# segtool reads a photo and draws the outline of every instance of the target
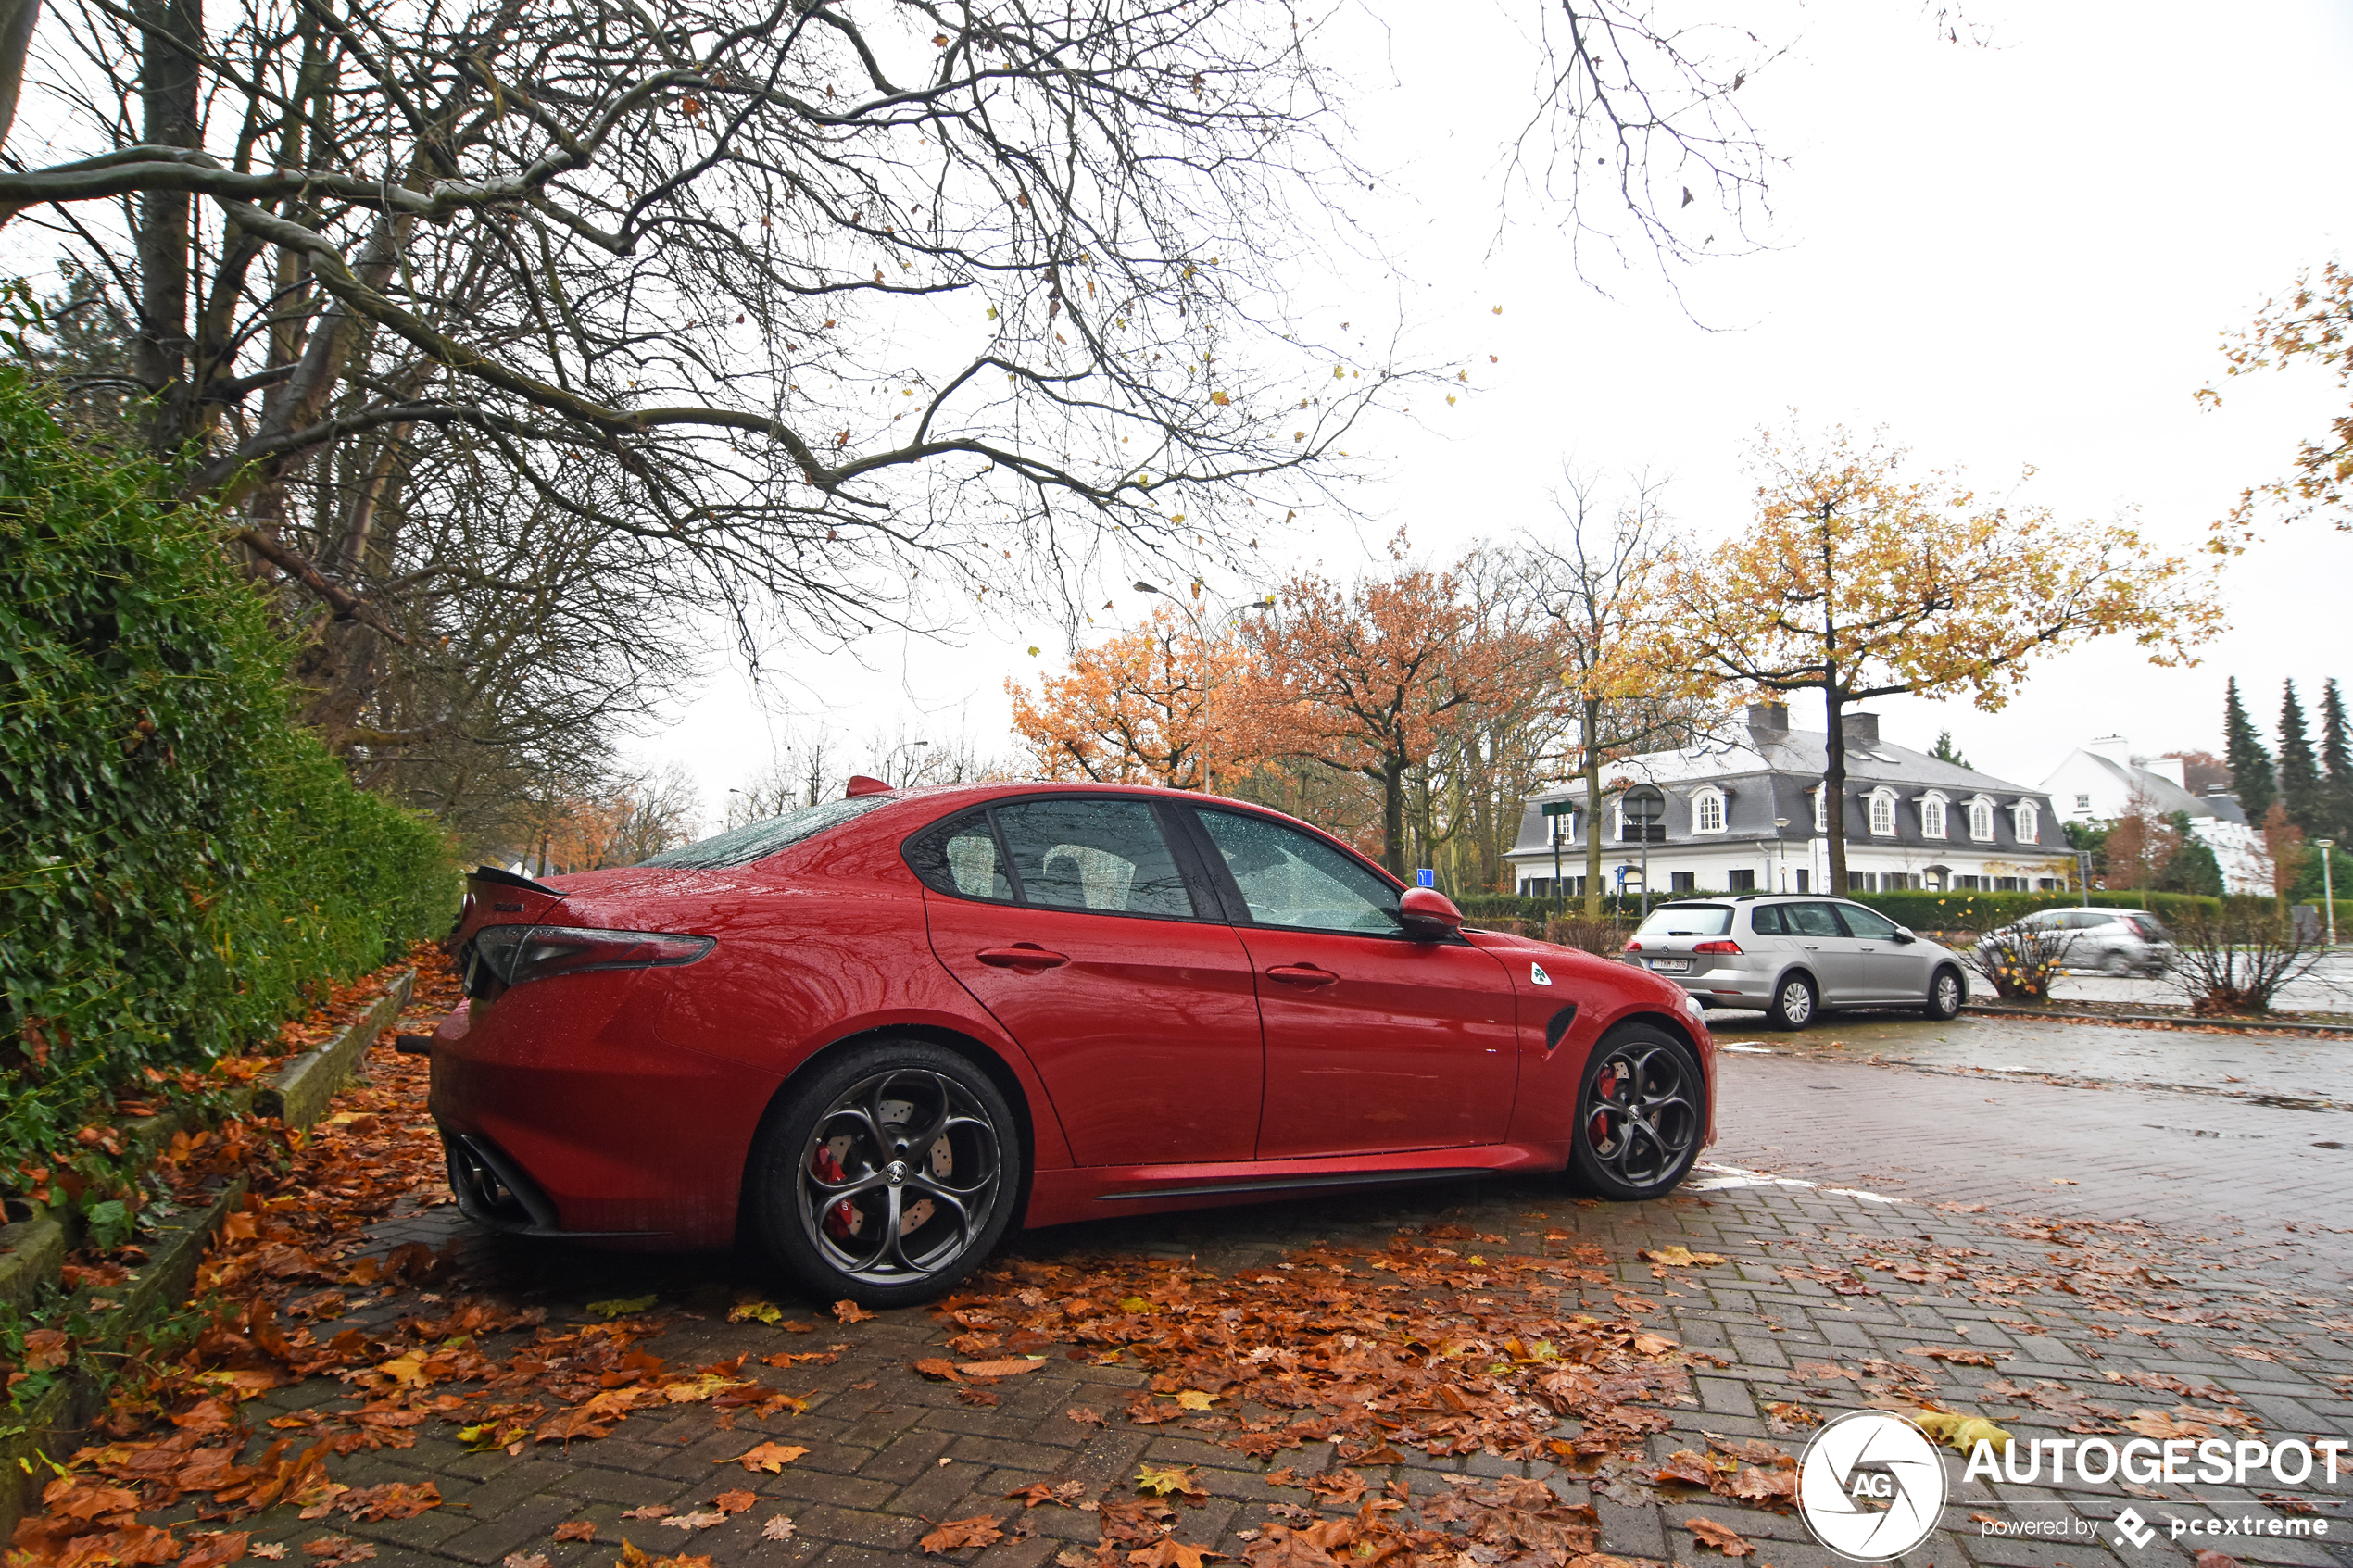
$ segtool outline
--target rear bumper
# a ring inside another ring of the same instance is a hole
[[[452,1188],[468,1218],[510,1234],[577,1236],[686,1248],[724,1246],[733,1242],[749,1146],[782,1078],[776,1074],[659,1042],[650,1025],[668,985],[656,971],[570,975],[515,988],[488,1008],[478,1002],[452,1016],[434,1035],[430,1109],[446,1144]]]
[[[1733,1008],[1765,1008],[1771,999],[1774,975],[1743,969],[1722,968],[1682,975],[1653,972],[1658,978],[1675,983],[1707,1006]]]

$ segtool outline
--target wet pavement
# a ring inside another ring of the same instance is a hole
[[[1009,1253],[1045,1264],[1140,1252],[1231,1277],[1310,1246],[1372,1248],[1443,1226],[1514,1255],[1583,1242],[1607,1250],[1610,1283],[1561,1290],[1551,1311],[1641,1314],[1690,1364],[1641,1465],[1407,1451],[1399,1464],[1353,1462],[1374,1488],[1396,1482],[1419,1506],[1454,1475],[1529,1477],[1599,1512],[1602,1557],[1566,1562],[1480,1545],[1456,1555],[1453,1568],[1616,1568],[1641,1562],[1723,1566],[1691,1530],[1694,1519],[1737,1529],[1770,1568],[1830,1568],[1795,1516],[1655,1481],[1653,1467],[1717,1438],[1802,1447],[1808,1422],[1881,1398],[1994,1416],[2020,1439],[2185,1423],[2225,1436],[2353,1436],[2353,1115],[2284,1101],[2353,1098],[2353,1042],[2334,1047],[1971,1018],[1942,1025],[1856,1016],[1793,1038],[1729,1028],[1721,1085],[1721,1140],[1684,1191],[1650,1205],[1581,1199],[1558,1178],[1506,1180],[1063,1228],[1019,1236]],[[410,1211],[379,1228],[378,1240],[451,1249],[461,1285],[546,1305],[552,1324],[585,1321],[588,1301],[658,1294],[669,1328],[648,1347],[678,1364],[840,1344],[837,1363],[793,1367],[781,1380],[809,1409],[719,1428],[701,1406],[633,1419],[607,1439],[469,1454],[449,1430],[419,1427],[415,1447],[355,1455],[336,1474],[350,1486],[434,1479],[448,1504],[414,1519],[341,1526],[374,1546],[379,1568],[607,1568],[621,1538],[710,1557],[714,1568],[912,1568],[931,1522],[1021,1512],[1004,1494],[1032,1482],[1081,1482],[1088,1499],[1134,1499],[1139,1464],[1191,1465],[1206,1500],[1176,1515],[1176,1539],[1242,1559],[1282,1510],[1316,1501],[1223,1445],[1214,1417],[1139,1425],[1119,1413],[1146,1374],[1060,1348],[982,1410],[911,1371],[959,1328],[923,1309],[839,1326],[745,1260],[623,1256],[508,1240],[471,1230],[445,1204]],[[2232,1536],[2223,1549],[2244,1562],[2353,1566],[2353,1474],[2296,1486],[1959,1484],[1940,1531],[1904,1561],[1913,1568],[2189,1568],[2200,1538],[2169,1539],[2171,1523],[2237,1518],[2330,1536]],[[1120,1568],[1124,1556],[1097,1557],[1095,1514],[1045,1507],[1023,1514],[1039,1534],[951,1556],[992,1568]],[[759,1493],[761,1508],[673,1543],[624,1509],[708,1507],[716,1476]],[[749,1293],[821,1323],[813,1341],[724,1315]],[[768,1438],[807,1449],[777,1474],[749,1474],[724,1461]],[[255,1520],[256,1540],[300,1545],[321,1534],[283,1507]],[[1311,1442],[1273,1460],[1305,1476],[1348,1461],[1331,1443]],[[2158,1531],[2141,1548],[2116,1539],[2128,1507]],[[1699,1258],[1669,1270],[1639,1256],[1677,1243]],[[795,1522],[789,1540],[763,1537],[756,1524],[780,1512]],[[265,1398],[291,1405],[336,1397],[308,1386]],[[2029,1519],[2069,1533],[2057,1539],[2009,1534]],[[593,1543],[554,1539],[565,1524],[596,1526]],[[1064,1416],[1075,1404],[1104,1412],[1101,1428]]]

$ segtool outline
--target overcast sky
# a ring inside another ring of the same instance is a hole
[[[1759,424],[1884,426],[1925,465],[1965,465],[1985,492],[2007,493],[2027,464],[2037,472],[2020,497],[2103,520],[2129,510],[2167,546],[2191,551],[2246,485],[2285,472],[2298,437],[2322,433],[2337,393],[2316,372],[2238,379],[2220,411],[2201,412],[2193,395],[2221,372],[2220,339],[2304,269],[2347,253],[2353,196],[2340,172],[2353,62],[2353,6],[2313,0],[2224,8],[2059,0],[1970,10],[1993,46],[1954,47],[1907,0],[1831,0],[1793,12],[1790,53],[1744,89],[1744,104],[1775,153],[1773,250],[1680,275],[1688,313],[1653,275],[1613,279],[1608,298],[1576,279],[1554,213],[1519,191],[1500,224],[1504,148],[1528,111],[1534,56],[1520,28],[1529,1],[1460,0],[1441,7],[1386,4],[1346,18],[1333,50],[1359,84],[1351,103],[1365,161],[1390,174],[1354,210],[1380,238],[1390,266],[1347,260],[1298,283],[1301,298],[1339,320],[1368,300],[1402,300],[1412,356],[1471,359],[1473,396],[1378,433],[1379,474],[1354,495],[1355,519],[1329,518],[1268,553],[1268,581],[1217,584],[1237,601],[1301,563],[1350,576],[1401,523],[1423,558],[1442,561],[1475,541],[1541,537],[1562,464],[1672,474],[1668,509],[1704,540],[1741,528],[1750,510],[1740,463]],[[1878,703],[1889,740],[1925,748],[1944,727],[1978,767],[2032,784],[2089,735],[2122,732],[2139,750],[2219,749],[2222,681],[2233,674],[2268,726],[2284,677],[2311,687],[2334,673],[2353,571],[2353,535],[2309,523],[2271,537],[2221,575],[2231,627],[2195,670],[2153,670],[2128,647],[2102,644],[2051,659],[2000,714],[1905,699]],[[791,660],[792,676],[756,692],[722,662],[635,748],[648,764],[685,763],[714,811],[795,730],[824,722],[852,739],[973,736],[983,751],[1012,752],[1001,682],[1056,664],[1061,633],[1044,619],[1033,627],[976,627],[954,647],[897,640]],[[1115,616],[1140,617],[1151,601],[1123,593]]]

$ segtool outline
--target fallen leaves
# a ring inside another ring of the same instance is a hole
[[[595,1539],[597,1527],[594,1522],[583,1520],[565,1523],[558,1525],[553,1532],[553,1538],[560,1542],[577,1541],[591,1541]]]
[[[1997,1364],[1993,1355],[1980,1350],[1953,1348],[1925,1347],[1913,1347],[1906,1349],[1906,1354],[1935,1360],[1952,1365],[1961,1365],[1992,1368]]]
[[[1964,1453],[1973,1453],[1979,1441],[1990,1442],[1996,1452],[2007,1454],[2013,1437],[2009,1432],[1982,1417],[1971,1416],[1959,1412],[1914,1409],[1900,1412],[1936,1442]]]
[[[658,1295],[649,1294],[642,1297],[624,1298],[614,1298],[586,1303],[585,1311],[609,1320],[636,1315],[648,1311],[658,1304]]]
[[[1680,1243],[1658,1248],[1641,1250],[1638,1255],[1642,1260],[1668,1267],[1711,1266],[1727,1264],[1730,1260],[1725,1256],[1710,1252],[1693,1252]]]
[[[786,1541],[795,1537],[795,1523],[786,1515],[777,1514],[766,1521],[761,1529],[761,1538],[773,1541]]]
[[[1048,1504],[1069,1506],[1076,1501],[1086,1489],[1084,1482],[1073,1480],[1060,1483],[1035,1483],[1005,1494],[1006,1500],[1021,1499],[1026,1508],[1034,1508]]]
[[[832,1309],[833,1314],[838,1322],[845,1325],[872,1320],[877,1314],[847,1298],[834,1302]]]
[[[1703,1517],[1694,1516],[1684,1521],[1684,1526],[1701,1545],[1715,1549],[1728,1557],[1737,1558],[1750,1554],[1755,1549],[1752,1543],[1730,1527]]]
[[[1209,1494],[1199,1483],[1194,1467],[1146,1464],[1140,1467],[1137,1479],[1139,1489],[1163,1497],[1177,1495],[1193,1501],[1205,1501]]]
[[[732,1461],[723,1459],[716,1463],[739,1462],[747,1472],[781,1473],[782,1467],[807,1454],[806,1447],[782,1444],[771,1441],[762,1443]]]
[[[918,1544],[923,1553],[936,1555],[957,1550],[991,1546],[1004,1537],[993,1516],[982,1514],[940,1524],[919,1539]]]

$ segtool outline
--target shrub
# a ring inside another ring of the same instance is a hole
[[[391,945],[446,926],[459,890],[446,839],[430,822],[351,785],[337,762],[293,719],[283,642],[261,600],[235,578],[199,514],[170,504],[152,465],[110,458],[67,438],[23,372],[0,366],[0,702],[9,721],[0,731],[0,1185],[27,1189],[78,1148],[76,1135],[129,1088],[150,1101],[223,1054],[250,1044],[299,1007],[305,988],[381,965]]]
[[[2326,951],[2319,943],[2307,941],[2268,900],[2233,901],[2217,912],[2193,911],[2171,922],[2178,954],[2170,977],[2184,993],[2194,1012],[2203,1015],[2259,1015],[2269,1012],[2278,991],[2315,968]]]

